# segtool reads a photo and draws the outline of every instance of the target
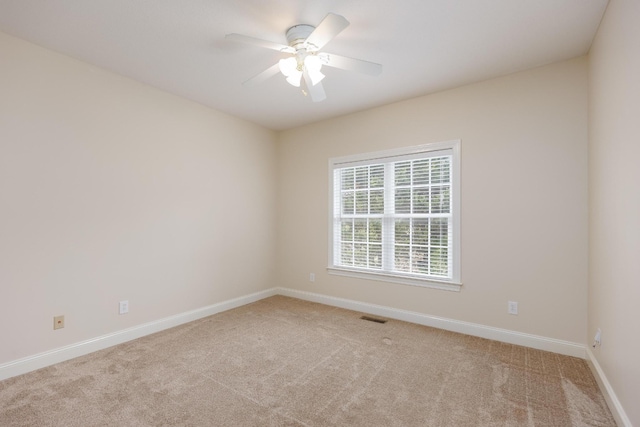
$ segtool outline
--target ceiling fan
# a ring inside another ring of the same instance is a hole
[[[321,71],[322,65],[351,71],[355,71],[374,76],[380,75],[383,65],[371,62],[319,51],[350,24],[348,20],[337,14],[329,13],[317,27],[304,24],[296,25],[288,29],[285,33],[288,45],[281,44],[235,33],[225,35],[226,39],[251,44],[289,54],[291,55],[251,78],[242,84],[246,86],[253,86],[264,81],[280,72],[286,77],[287,82],[296,87],[300,87],[304,81],[303,93],[309,94],[314,102],[318,102],[327,98],[321,82],[325,76]]]

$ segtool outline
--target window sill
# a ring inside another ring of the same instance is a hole
[[[457,292],[461,291],[462,283],[451,281],[432,279],[418,279],[418,278],[386,273],[376,273],[368,271],[355,270],[343,268],[328,267],[327,270],[329,274],[365,279],[397,283],[406,285],[423,287]]]

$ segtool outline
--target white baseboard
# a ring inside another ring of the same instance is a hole
[[[584,345],[576,343],[498,328],[488,326],[429,315],[351,300],[291,289],[277,288],[276,293],[282,295],[319,303],[399,320],[489,339],[581,358],[586,359],[586,350]]]
[[[13,361],[0,365],[0,380],[6,379],[132,340],[202,318],[276,295],[281,295],[390,318],[499,341],[582,358],[586,358],[585,346],[575,343],[471,323],[356,301],[285,288],[273,288],[169,317],[66,346]]]
[[[101,336],[13,361],[0,365],[0,381],[9,378],[42,368],[116,345],[154,333],[225,311],[251,303],[278,294],[276,289],[267,290],[236,298],[165,318]]]
[[[285,288],[273,288],[267,290],[240,297],[105,335],[6,363],[0,365],[0,381],[6,379],[100,350],[167,329],[267,298],[276,295],[280,295],[409,322],[494,340],[586,359],[619,426],[629,427],[633,426],[594,355],[590,349],[581,344],[476,324],[383,306],[308,292]]]
[[[631,423],[607,378],[590,348],[586,348],[588,364],[602,392],[616,422],[618,426],[628,427],[632,427]]]

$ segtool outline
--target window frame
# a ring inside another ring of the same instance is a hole
[[[327,269],[330,274],[403,284],[408,285],[455,291],[460,291],[462,284],[460,276],[460,150],[460,140],[451,140],[395,149],[331,158],[329,160],[329,188],[328,265]],[[451,182],[450,197],[452,221],[451,256],[452,267],[451,278],[432,277],[420,277],[410,273],[372,270],[364,268],[335,265],[334,261],[335,211],[335,194],[334,171],[337,169],[393,162],[424,157],[433,157],[433,154],[440,151],[446,151],[451,153],[451,165],[450,176]]]

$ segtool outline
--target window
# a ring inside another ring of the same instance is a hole
[[[331,211],[330,220],[329,269],[331,273],[453,290],[460,290],[459,221],[459,140],[388,151],[331,159],[330,164]]]

